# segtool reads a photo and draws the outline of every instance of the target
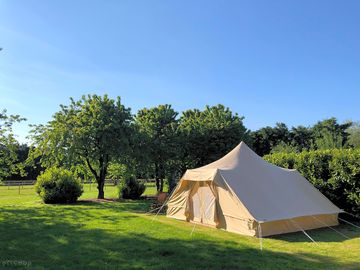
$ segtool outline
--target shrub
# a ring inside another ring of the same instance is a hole
[[[38,177],[36,182],[35,189],[45,203],[70,203],[75,202],[80,197],[83,192],[83,189],[79,179],[70,171],[63,169],[54,167],[48,169]]]
[[[138,199],[142,194],[145,190],[145,183],[142,181],[137,180],[135,177],[131,176],[126,178],[122,180],[118,186],[119,194],[119,198],[128,199]]]
[[[334,149],[328,150],[305,151],[298,154],[294,153],[276,153],[264,156],[264,159],[278,166],[288,168],[295,168],[317,188],[335,204],[340,208],[355,215],[360,216],[360,149]]]

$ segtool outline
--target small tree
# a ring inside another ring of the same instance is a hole
[[[119,198],[126,199],[136,199],[140,198],[140,197],[145,190],[146,187],[144,182],[142,181],[137,180],[134,176],[130,176],[121,180],[121,181],[118,186],[119,196]]]

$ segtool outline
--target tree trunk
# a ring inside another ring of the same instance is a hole
[[[100,167],[99,165],[100,169],[99,175],[96,171],[92,166],[89,158],[86,157],[86,160],[88,167],[95,177],[98,185],[97,187],[98,191],[98,199],[104,199],[104,190],[105,178],[107,173],[107,169],[109,158],[110,157],[106,156],[105,159],[102,157],[100,157],[99,161]]]
[[[155,171],[156,187],[157,191],[160,191],[160,185],[159,170],[159,166],[156,162],[155,165]]]
[[[160,180],[157,176],[156,178],[156,187],[157,191],[160,191]]]
[[[164,179],[160,179],[160,186],[159,191],[162,192],[163,192]]]
[[[107,170],[107,161],[105,158],[105,162],[102,156],[99,160],[100,168],[100,172],[98,180],[98,199],[104,199],[104,187]]]
[[[104,187],[105,177],[104,179],[100,179],[99,177],[98,182],[98,199],[104,199]]]
[[[169,179],[169,188],[168,193],[170,194],[175,187],[176,185],[175,177],[175,173],[172,173]]]

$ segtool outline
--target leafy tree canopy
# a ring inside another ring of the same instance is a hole
[[[32,158],[42,156],[41,163],[46,167],[61,165],[70,169],[74,164],[86,164],[98,183],[98,198],[104,198],[104,183],[110,161],[123,155],[126,155],[129,151],[130,138],[132,133],[131,123],[132,117],[129,108],[125,108],[119,97],[115,100],[111,99],[106,95],[102,96],[94,95],[83,96],[78,102],[71,98],[69,106],[61,105],[61,110],[53,115],[53,119],[45,125],[35,126],[32,132],[32,138],[35,146],[31,154]]]
[[[312,130],[314,135],[316,148],[319,149],[326,149],[341,148],[346,145],[348,140],[349,134],[347,130],[352,124],[351,122],[347,122],[343,124],[339,124],[336,118],[331,118],[327,119],[318,122],[313,126]]]
[[[290,151],[292,147],[295,151],[300,152],[304,150],[319,149],[329,149],[346,147],[349,139],[348,129],[352,124],[350,121],[340,125],[335,118],[330,118],[317,122],[313,127],[305,127],[303,126],[293,127],[290,131],[284,123],[277,123],[275,127],[265,127],[251,133],[254,150],[261,156],[268,154],[271,152],[277,152],[284,148],[284,146],[289,146],[283,150]]]
[[[250,142],[249,130],[246,129],[242,122],[244,118],[239,116],[238,115],[222,105],[215,106],[206,106],[205,110],[201,111],[197,109],[189,110],[185,111],[180,118],[178,128],[181,139],[181,147],[179,150],[182,155],[180,159],[183,171],[188,168],[192,168],[204,165],[213,161],[221,157],[237,145],[240,141],[244,141],[249,144]]]
[[[347,130],[347,131],[349,134],[349,139],[348,141],[349,145],[355,148],[360,148],[360,122],[354,122]]]
[[[158,192],[163,190],[164,180],[169,169],[170,160],[175,158],[176,152],[177,135],[176,133],[177,127],[177,122],[176,118],[178,114],[170,105],[166,104],[165,105],[161,105],[151,108],[146,108],[139,110],[135,118],[135,125],[140,134],[144,146],[142,150],[144,155],[147,155],[148,168],[155,177]]]
[[[12,128],[14,123],[17,123],[26,120],[18,115],[7,115],[7,111],[5,109],[0,112],[0,180],[8,176],[13,174],[17,174],[24,175],[25,173],[23,165],[21,162],[18,162],[18,154],[19,144],[16,139]]]

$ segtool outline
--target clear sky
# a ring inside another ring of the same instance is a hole
[[[0,63],[0,108],[7,108],[9,113],[20,114],[28,119],[27,123],[15,128],[21,139],[25,137],[28,130],[27,124],[44,123],[51,119],[51,115],[59,109],[59,104],[67,104],[70,96],[77,98],[86,93],[108,94],[112,97],[121,96],[125,105],[131,107],[134,113],[140,108],[169,103],[178,111],[222,103],[246,118],[244,124],[252,130],[284,121],[289,127],[300,124],[307,126],[327,117],[336,116],[341,122],[350,119],[360,121],[360,1],[303,0],[231,1],[162,1],[158,0],[100,1],[91,0],[83,1],[0,0]]]

